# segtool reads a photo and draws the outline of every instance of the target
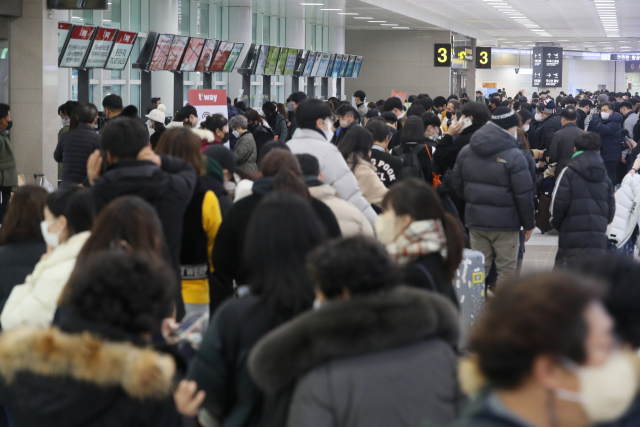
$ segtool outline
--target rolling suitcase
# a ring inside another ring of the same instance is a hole
[[[470,334],[473,327],[477,322],[485,304],[485,263],[484,256],[481,252],[465,249],[463,253],[463,259],[457,271],[453,284],[458,298],[460,313],[460,337],[458,349],[462,351],[467,348]]]

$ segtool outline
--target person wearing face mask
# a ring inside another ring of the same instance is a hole
[[[339,107],[336,111],[336,115],[338,119],[340,125],[340,129],[338,134],[333,137],[332,141],[337,147],[340,143],[349,131],[353,128],[360,125],[356,119],[357,112],[355,108],[350,105],[344,104]]]
[[[147,115],[144,116],[148,118],[147,125],[149,128],[154,130],[154,132],[150,137],[150,142],[153,149],[157,147],[160,138],[166,129],[164,124],[165,118],[165,113],[159,109],[154,109]]]
[[[18,186],[16,163],[11,143],[7,133],[12,127],[13,123],[11,119],[10,106],[6,104],[0,103],[0,225],[1,225],[8,206],[11,195],[12,189]]]
[[[295,137],[287,144],[293,154],[310,154],[317,158],[320,163],[320,168],[324,178],[324,183],[332,186],[341,197],[355,205],[369,220],[373,224],[378,217],[368,201],[364,198],[355,176],[340,152],[336,146],[330,143],[333,136],[331,109],[321,100],[308,99],[299,103],[296,113],[299,127]]]
[[[48,327],[53,319],[58,299],[74,268],[78,254],[89,237],[95,214],[93,203],[89,192],[78,187],[71,188],[56,191],[47,197],[44,209],[44,220],[40,224],[43,237],[47,247],[47,252],[35,267],[32,274],[27,277],[25,283],[14,287],[6,302],[0,318],[0,322],[4,331],[23,325]]]
[[[488,274],[494,259],[499,280],[514,273],[517,267],[520,229],[524,229],[525,241],[528,241],[534,228],[534,184],[530,168],[524,153],[517,147],[517,131],[519,120],[515,112],[507,107],[497,107],[491,117],[491,121],[474,133],[469,144],[460,150],[452,175],[452,186],[458,196],[465,200],[465,225],[470,231],[471,248],[483,253],[485,257],[485,278]]]
[[[248,131],[252,133],[256,146],[258,155],[259,157],[264,145],[275,138],[275,134],[266,121],[257,111],[250,109],[245,113],[248,123]]]
[[[378,240],[386,247],[390,257],[400,270],[403,284],[436,292],[445,296],[458,306],[455,290],[451,284],[461,260],[464,244],[462,224],[456,217],[444,210],[437,193],[424,182],[416,179],[407,179],[390,188],[382,203],[383,213],[379,217],[375,227]]]
[[[473,331],[470,344],[471,355],[459,369],[463,390],[475,397],[455,427],[587,427],[595,424],[616,421],[630,407],[638,390],[637,355],[622,351],[616,346],[613,334],[614,323],[602,303],[603,291],[601,286],[583,277],[564,273],[547,273],[509,281],[488,302],[481,320]]]
[[[226,118],[219,114],[214,114],[209,116],[205,120],[201,122],[201,128],[192,130],[201,138],[201,153],[211,145],[216,145],[216,144],[228,146],[229,137],[228,122]]]
[[[308,259],[308,270],[316,286],[316,310],[299,316],[265,336],[254,346],[249,357],[248,367],[256,383],[266,394],[267,403],[280,402],[279,409],[267,411],[281,416],[264,425],[317,427],[321,426],[344,427],[375,426],[411,427],[430,425],[448,425],[457,419],[465,402],[457,381],[455,348],[459,331],[458,313],[453,304],[441,295],[423,290],[399,285],[396,272],[383,247],[370,238],[353,237],[347,239],[331,241],[312,252]],[[292,395],[290,402],[275,397]]]
[[[577,126],[579,129],[586,130],[585,128],[588,123],[589,122],[585,122],[587,118],[590,114],[591,110],[593,107],[593,102],[587,98],[580,100],[578,109],[576,110],[577,116]]]
[[[246,117],[238,115],[230,119],[229,126],[237,140],[233,152],[235,153],[237,160],[236,166],[252,176],[258,173],[256,142],[252,133],[248,131],[248,122]]]
[[[602,142],[600,150],[601,155],[606,167],[609,178],[614,185],[618,184],[617,175],[617,167],[621,160],[622,155],[623,145],[626,146],[622,134],[622,126],[624,119],[622,114],[613,111],[613,104],[608,103],[600,105],[600,112],[593,115],[592,119],[589,123],[588,130],[599,135]]]
[[[441,128],[439,124],[439,117],[431,112],[425,112],[421,116],[425,130],[425,135],[424,133],[425,140],[431,151],[435,153],[437,145],[441,140]]]
[[[577,117],[577,111],[570,109],[566,109],[561,112],[561,117],[563,128],[554,134],[554,136],[549,153],[550,163],[557,163],[555,174],[558,176],[562,171],[571,161],[575,153],[575,146],[574,142],[578,136],[585,132],[576,125]]]
[[[536,131],[536,136],[535,141],[530,141],[531,144],[535,143],[537,145],[531,145],[532,148],[543,150],[545,151],[545,155],[547,158],[553,140],[554,134],[562,128],[562,124],[560,112],[556,112],[556,105],[552,98],[547,98],[540,104],[538,104],[535,116],[536,121],[539,122]]]
[[[402,160],[392,155],[388,152],[388,145],[391,137],[390,128],[382,117],[375,117],[367,123],[366,128],[373,136],[374,142],[371,151],[371,162],[376,167],[378,176],[382,182],[387,188],[404,178],[402,172]]]

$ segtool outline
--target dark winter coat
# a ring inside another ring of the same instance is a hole
[[[156,130],[150,137],[149,142],[150,142],[153,149],[155,150],[163,133],[165,132],[166,128],[162,128],[162,130]]]
[[[576,110],[577,118],[577,122],[576,123],[578,128],[582,130],[584,130],[585,122],[587,115],[584,111],[579,108],[577,109]]]
[[[497,399],[495,390],[489,387],[485,387],[478,394],[464,409],[460,418],[452,427],[532,427],[529,423],[524,422],[521,418],[507,410],[502,404],[496,404]]]
[[[289,404],[285,401],[278,402],[284,409],[267,408],[269,413],[280,413],[280,420],[265,425],[283,426],[332,427],[415,427],[429,424],[448,425],[458,417],[465,399],[459,389],[457,377],[457,358],[454,350],[459,335],[458,314],[453,304],[441,295],[407,287],[399,287],[390,291],[353,297],[349,300],[328,302],[319,309],[305,313],[271,332],[256,344],[249,358],[249,367],[252,377],[269,398],[283,394],[286,389],[295,389]]]
[[[587,151],[575,157],[558,177],[551,204],[551,223],[555,229],[559,231],[559,249],[558,258],[573,258],[589,252],[605,251],[607,247],[607,225],[613,220],[615,212],[614,187],[609,178],[601,157],[596,151]]]
[[[340,128],[339,133],[336,134],[335,133],[331,142],[337,146],[342,140],[348,132],[348,131],[354,127],[360,126],[359,125],[356,119],[354,122],[350,124],[347,128]]]
[[[246,131],[238,138],[233,150],[236,156],[236,167],[241,169],[246,173],[253,176],[258,173],[257,157],[258,153],[255,140],[251,132]]]
[[[262,125],[257,125],[259,126],[254,127],[250,130],[253,135],[257,151],[257,158],[259,158],[263,146],[268,142],[274,139],[275,134],[274,134],[273,130],[269,128]]]
[[[521,227],[531,231],[534,227],[534,206],[533,197],[534,185],[529,164],[525,158],[525,153],[518,148],[517,141],[512,135],[492,122],[488,122],[474,134],[469,144],[461,150],[452,174],[452,185],[457,194],[465,200],[465,226],[470,229],[498,231],[519,231]]]
[[[64,133],[60,139],[54,153],[54,158],[56,162],[63,164],[62,177],[62,183],[77,184],[82,184],[87,175],[87,161],[89,157],[96,149],[100,149],[100,136],[89,124],[79,124],[77,128]]]
[[[263,395],[250,376],[247,364],[249,353],[255,344],[267,333],[287,320],[278,317],[269,307],[257,297],[250,296],[227,301],[219,307],[212,320],[195,358],[189,368],[188,377],[196,381],[200,390],[206,390],[206,397],[202,407],[208,411],[213,417],[228,427],[261,426]]]
[[[624,119],[621,113],[612,112],[609,118],[604,122],[599,113],[595,113],[589,123],[588,130],[597,133],[601,139],[601,148],[600,152],[603,160],[606,162],[616,162],[621,160],[621,154],[623,149],[622,124]]]
[[[212,258],[215,274],[228,289],[232,289],[234,278],[239,286],[248,284],[250,279],[250,266],[243,261],[243,255],[246,232],[253,213],[264,196],[273,191],[273,178],[261,178],[255,182],[252,189],[253,194],[234,203],[220,226],[213,249]],[[312,198],[311,205],[330,237],[340,237],[341,233],[338,222],[329,207],[320,201]]]
[[[576,137],[585,132],[575,124],[576,123],[570,122],[565,124],[562,129],[555,133],[550,149],[546,156],[550,157],[550,163],[557,163],[556,170],[556,177],[568,165],[572,158],[575,146],[574,143]]]
[[[46,246],[44,242],[24,242],[8,244],[0,246],[0,313],[1,313],[5,303],[11,292],[14,286],[25,283],[26,276],[32,273],[36,265],[40,260],[41,256],[46,252]]]
[[[266,118],[269,125],[274,132],[278,139],[278,140],[283,142],[286,141],[288,130],[285,117],[280,114],[276,112]]]
[[[546,150],[546,153],[549,153],[554,136],[556,132],[562,129],[561,114],[558,110],[558,112],[552,114],[547,118],[543,121],[539,123],[541,124],[537,127],[537,140],[538,148],[542,150]]]
[[[46,329],[25,327],[5,332],[0,336],[0,363],[3,367],[0,379],[0,404],[9,409],[15,427],[125,427],[129,426],[168,427],[181,425],[181,418],[176,409],[172,394],[172,389],[176,364],[172,358],[145,346],[141,339],[102,325],[87,328],[88,322],[82,324],[82,329],[77,323],[69,328],[62,324]]]
[[[440,253],[432,253],[420,257],[407,264],[401,271],[402,283],[411,286],[418,288],[436,292],[445,296],[454,303],[458,307],[458,299],[451,282],[447,280],[447,273],[445,268],[444,259]]]
[[[376,167],[378,176],[385,186],[388,188],[393,184],[402,180],[403,179],[402,166],[402,160],[399,158],[383,150],[377,149],[375,145],[371,151],[371,163]]]
[[[200,178],[206,189],[213,191],[218,199],[222,216],[224,217],[231,207],[233,203],[229,196],[228,192],[224,187],[224,178],[222,168],[217,161],[207,156],[206,159],[207,161],[206,174]]]
[[[417,154],[424,177],[424,179],[430,186],[433,181],[433,174],[432,157],[430,154],[430,147],[422,141],[419,142],[404,142],[392,149],[391,154],[394,156],[399,157],[406,153],[410,153],[415,148],[417,144],[421,144],[423,147]]]
[[[482,125],[472,123],[471,126],[463,130],[461,134],[454,138],[447,134],[443,136],[441,140],[437,144],[435,153],[433,155],[433,167],[436,174],[444,175],[454,168],[458,154],[462,148],[469,144],[472,136]]]
[[[155,208],[163,227],[163,232],[170,256],[171,262],[178,280],[180,279],[180,259],[184,212],[192,197],[197,179],[196,173],[192,166],[183,160],[164,155],[159,155],[162,160],[161,168],[151,162],[136,160],[124,160],[111,165],[105,174],[99,178],[91,190],[96,204],[96,209],[99,213],[108,203],[121,196],[130,195],[139,196],[148,202]],[[179,317],[184,313],[180,288],[176,287],[176,301]]]
[[[295,132],[298,128],[297,120],[295,116],[295,111],[290,111],[292,112],[288,112],[289,120],[290,124],[288,132],[286,139],[287,142],[292,139]]]

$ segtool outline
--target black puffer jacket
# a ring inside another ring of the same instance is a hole
[[[599,153],[595,151],[586,151],[574,158],[559,176],[553,195],[551,207],[552,218],[551,223],[555,229],[559,231],[559,249],[558,258],[568,259],[589,252],[605,251],[607,246],[606,226],[613,220],[615,212],[615,203],[613,186],[607,175],[604,163]]]
[[[14,286],[25,283],[26,276],[32,273],[36,265],[46,251],[46,246],[44,242],[32,241],[34,242],[25,242],[13,243],[0,246],[0,312],[1,312]]]
[[[95,150],[100,148],[100,136],[89,124],[79,124],[77,128],[64,133],[60,139],[54,153],[54,158],[56,162],[63,164],[62,177],[62,183],[79,184],[83,182],[86,176],[87,165],[87,161],[89,157]]]
[[[521,227],[531,231],[534,227],[534,209],[533,196],[534,186],[530,169],[524,154],[518,147],[516,138],[490,121],[474,134],[469,145],[461,150],[452,174],[452,185],[457,194],[465,200],[465,225],[470,229],[501,231],[519,231]]]
[[[589,123],[588,130],[596,133],[600,136],[602,141],[600,150],[602,158],[605,162],[615,162],[620,161],[623,148],[622,124],[624,119],[621,113],[612,112],[607,120],[602,120],[600,113],[595,113],[592,119]]]
[[[547,154],[549,153],[555,132],[556,132],[562,129],[561,114],[560,112],[556,112],[546,119],[542,121],[537,129],[537,139],[538,148],[542,150],[547,150]]]
[[[449,135],[444,135],[437,145],[433,158],[433,164],[434,172],[437,174],[443,175],[454,168],[457,157],[462,148],[469,144],[472,136],[477,130],[481,128],[484,123],[480,124],[472,124],[471,126],[463,130],[461,134],[455,139]]]

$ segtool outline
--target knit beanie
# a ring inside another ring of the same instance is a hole
[[[548,114],[550,114],[554,113],[556,109],[556,105],[552,98],[548,98],[541,104],[543,104],[544,112]]]
[[[507,130],[515,126],[519,126],[519,118],[513,110],[508,107],[498,107],[494,109],[492,114],[491,121],[503,129]]]

